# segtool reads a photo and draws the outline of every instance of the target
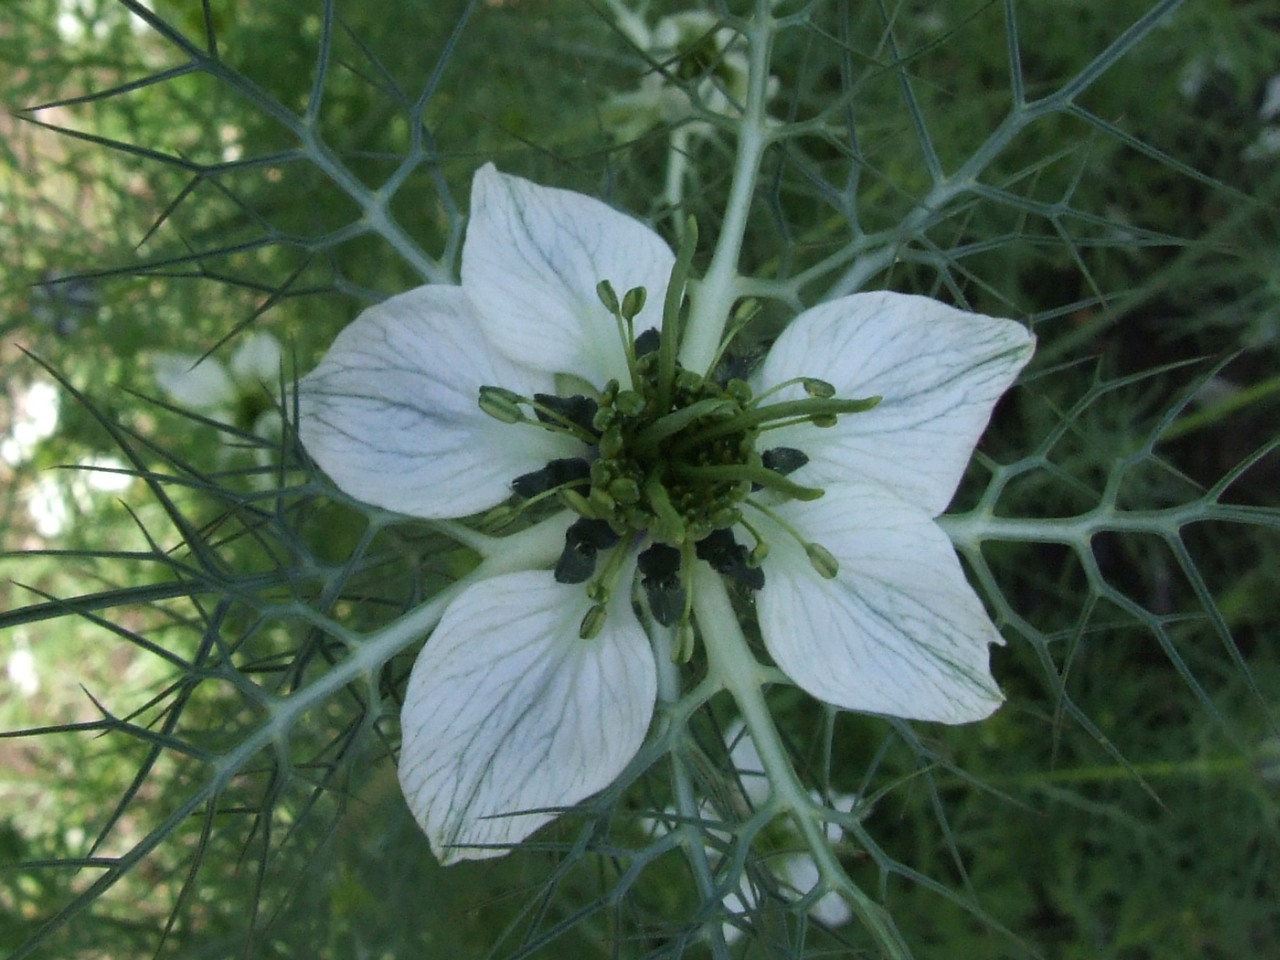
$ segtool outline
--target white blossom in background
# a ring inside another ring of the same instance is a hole
[[[69,45],[81,44],[89,37],[99,41],[107,39],[111,34],[114,27],[124,21],[134,36],[140,36],[149,29],[144,20],[114,0],[58,0],[55,24],[58,33],[63,42]],[[142,6],[152,9],[152,0],[139,0]]]
[[[104,455],[90,457],[70,467],[45,470],[25,494],[26,508],[35,530],[42,538],[51,539],[65,533],[77,517],[90,514],[97,509],[103,496],[123,493],[132,484],[134,477],[127,465],[116,456]]]
[[[603,125],[619,141],[633,140],[656,126],[680,123],[704,111],[726,116],[738,116],[747,94],[749,70],[745,37],[722,25],[715,15],[705,11],[683,11],[660,18],[651,29],[643,17],[619,2],[611,5],[618,30],[653,64],[632,90],[612,95],[602,106]],[[704,122],[691,125],[700,135],[709,135],[713,129]],[[769,97],[775,93],[779,83],[772,76],[769,81]]]
[[[1273,158],[1280,154],[1280,96],[1280,74],[1270,77],[1264,88],[1263,100],[1258,109],[1258,118],[1262,127],[1255,139],[1243,152],[1243,159],[1255,161]]]
[[[152,359],[153,371],[157,382],[173,404],[191,409],[212,419],[230,424],[265,440],[278,439],[283,423],[274,398],[279,389],[283,351],[278,339],[268,332],[252,332],[239,337],[228,361],[224,362],[215,356],[163,351],[157,352]]]
[[[790,819],[779,819],[781,838],[786,850],[763,861],[774,876],[780,893],[788,900],[795,901],[810,894],[821,881],[819,868],[810,854],[802,851],[803,840]],[[723,731],[730,761],[744,800],[751,808],[757,808],[769,801],[770,787],[759,753],[740,720],[735,720]],[[809,916],[830,928],[840,927],[852,920],[852,910],[837,892],[829,891],[818,897],[808,908]],[[744,874],[738,886],[724,897],[722,902],[728,914],[741,917],[749,916],[757,905],[757,897],[748,878]],[[851,813],[857,805],[856,796],[838,793],[830,797],[830,807],[843,813]],[[728,921],[721,925],[726,942],[733,943],[742,936],[742,928],[736,922]],[[829,822],[824,826],[827,843],[838,844],[843,838],[843,830],[835,823]],[[729,833],[717,827],[706,827],[707,832],[718,843],[726,846],[732,839]],[[706,852],[713,869],[722,863],[721,847],[708,846]],[[662,821],[652,820],[646,823],[647,831],[655,836],[667,832]],[[717,819],[712,811],[704,807],[699,813],[707,820]],[[664,812],[669,818],[677,815],[673,807],[668,807]]]
[[[1002,701],[988,664],[988,646],[1002,641],[935,518],[947,507],[995,403],[1031,356],[1034,339],[1015,322],[968,313],[922,297],[880,292],[843,297],[802,312],[784,331],[748,382],[680,368],[662,305],[675,257],[656,232],[594,199],[500,174],[489,164],[475,175],[459,287],[422,286],[368,309],[340,334],[317,369],[299,384],[300,436],[313,458],[345,492],[370,504],[427,519],[463,518],[495,507],[563,516],[564,548],[553,570],[539,563],[471,582],[451,601],[418,658],[405,692],[399,772],[406,799],[442,862],[500,855],[565,808],[611,784],[639,748],[653,714],[657,668],[637,606],[691,644],[693,580],[717,574],[754,596],[761,635],[774,661],[801,689],[840,708],[957,724],[987,717]]]
[[[14,407],[12,422],[6,434],[0,440],[0,458],[11,466],[18,466],[30,460],[39,444],[44,440],[53,435],[57,428],[60,412],[60,394],[55,384],[42,380],[38,380],[16,393],[13,399]]]
[[[9,654],[6,664],[6,674],[10,687],[19,695],[25,698],[33,697],[41,687],[36,660],[27,643],[19,638]]]

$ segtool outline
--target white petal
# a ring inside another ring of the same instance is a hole
[[[874,479],[936,517],[947,507],[996,402],[1032,355],[1035,340],[1024,327],[1012,321],[963,312],[925,297],[882,292],[851,295],[805,311],[779,337],[759,371],[758,384],[764,388],[798,376],[817,377],[834,385],[840,398],[884,397],[872,411],[842,416],[834,428],[820,429],[807,424],[777,430],[769,442],[800,449],[812,458],[795,479],[820,486],[843,479]],[[803,396],[799,386],[778,395],[781,400]]]
[[[279,340],[268,332],[253,332],[241,336],[229,361],[230,373],[235,380],[249,387],[264,385],[274,393],[280,381],[282,350]]]
[[[461,517],[490,507],[508,498],[513,478],[541,468],[548,460],[582,452],[582,444],[527,424],[505,424],[483,413],[477,404],[481,385],[501,386],[524,395],[553,389],[552,383],[504,360],[483,337],[467,299],[457,287],[423,286],[390,299],[367,310],[341,332],[320,365],[299,384],[300,435],[309,453],[344,491],[364,501],[399,512],[427,518]]]
[[[206,357],[202,360],[199,355],[158,351],[153,357],[153,372],[160,387],[176,405],[207,413],[230,407],[234,404],[236,392],[225,365],[215,357]]]
[[[501,174],[490,163],[475,173],[471,199],[471,217],[463,250],[462,286],[475,305],[488,338],[512,359],[547,372],[576,374],[601,387],[611,377],[628,383],[623,345],[616,322],[601,303],[596,291],[598,282],[608,279],[620,300],[631,287],[647,288],[646,308],[635,318],[635,333],[660,326],[663,300],[674,258],[664,241],[648,227],[591,197]]]
[[[986,718],[1003,700],[989,670],[988,644],[1003,642],[965,576],[949,539],[925,513],[876,485],[846,484],[829,488],[822,500],[784,503],[776,511],[802,535],[826,548],[839,562],[838,575],[829,581],[818,574],[795,539],[766,517],[757,518],[771,549],[764,565],[766,583],[757,596],[758,617],[765,644],[777,663],[798,685],[817,698],[848,709],[914,719],[959,723]]]
[[[499,856],[557,814],[545,808],[567,807],[608,786],[641,746],[655,703],[656,672],[649,641],[630,608],[628,591],[620,589],[601,633],[591,640],[579,639],[579,625],[590,605],[582,585],[558,585],[547,571],[524,571],[480,582],[463,592],[449,607],[415,664],[404,701],[399,777],[407,802],[442,863]]]

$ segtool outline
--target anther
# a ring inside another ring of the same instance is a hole
[[[832,579],[837,576],[839,569],[839,562],[827,549],[818,544],[810,542],[804,544],[805,551],[814,569],[825,579]]]
[[[624,319],[631,320],[642,311],[647,299],[647,290],[643,287],[636,287],[627,291],[623,298],[620,312]]]
[[[806,377],[801,380],[804,389],[809,396],[825,399],[829,399],[834,397],[836,393],[835,387],[828,382],[815,378]]]
[[[479,393],[478,403],[481,410],[487,414],[504,423],[514,424],[525,420],[525,416],[519,405],[523,398],[505,389],[491,386],[481,386]]]
[[[607,615],[607,608],[600,603],[591,607],[581,622],[579,630],[579,639],[588,640],[595,638],[601,631],[606,621]]]
[[[610,282],[606,279],[598,282],[596,289],[597,295],[601,302],[611,315],[619,315],[620,311],[620,305],[615,291]]]
[[[687,663],[691,658],[694,647],[695,635],[692,623],[687,619],[683,619],[678,626],[676,633],[676,640],[672,655],[673,662],[680,663]]]

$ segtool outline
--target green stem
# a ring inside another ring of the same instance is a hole
[[[674,805],[681,822],[672,831],[679,836],[684,853],[689,862],[701,900],[708,904],[720,901],[702,833],[698,825],[702,817],[688,770],[682,744],[687,733],[682,729],[683,736],[674,739],[669,755]],[[681,683],[678,666],[673,659],[675,648],[675,629],[651,623],[649,629],[657,669],[660,735],[670,731],[675,720],[673,714],[680,703]],[[710,943],[715,960],[727,960],[729,955],[720,923],[709,924]]]
[[[893,960],[909,960],[912,954],[885,908],[868,897],[849,877],[826,839],[823,808],[812,800],[792,767],[762,691],[767,675],[750,651],[721,576],[700,564],[695,578],[694,609],[707,653],[710,679],[716,679],[733,697],[756,748],[772,790],[770,803],[791,815],[815,862],[824,881],[841,894],[885,955]]]
[[[769,141],[766,107],[771,41],[775,25],[769,0],[756,0],[755,12],[747,32],[749,59],[748,87],[728,201],[716,248],[706,275],[693,291],[689,316],[680,349],[680,360],[686,369],[709,374],[711,365],[719,352],[722,335],[737,293],[738,263],[762,158]]]

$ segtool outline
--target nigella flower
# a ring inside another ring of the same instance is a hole
[[[737,116],[747,96],[749,72],[746,38],[721,24],[715,15],[706,11],[681,11],[659,18],[652,29],[647,26],[643,18],[620,3],[612,4],[618,29],[655,66],[643,75],[634,89],[611,96],[602,107],[603,126],[618,140],[634,140],[656,125],[682,122],[696,115],[699,109],[724,116]],[[779,87],[776,77],[768,78],[768,96],[772,97]],[[711,133],[711,126],[701,122],[693,127],[702,136]]]
[[[487,165],[475,177],[459,287],[422,286],[368,309],[341,333],[320,365],[300,385],[300,437],[315,460],[346,493],[381,507],[428,519],[462,518],[506,504],[505,512],[563,510],[564,550],[553,565],[496,574],[469,584],[450,602],[414,666],[404,700],[399,774],[408,803],[443,862],[499,855],[566,807],[609,785],[641,746],[655,705],[655,663],[641,615],[674,628],[685,647],[695,641],[691,596],[695,568],[705,565],[753,596],[761,634],[776,664],[810,694],[844,708],[952,724],[985,717],[1002,701],[988,667],[988,645],[1000,640],[935,518],[947,506],[990,411],[1032,353],[1031,335],[1013,322],[963,312],[921,297],[879,292],[849,296],[809,309],[794,319],[747,381],[681,367],[677,359],[679,311],[664,303],[676,259],[657,233],[595,199],[506,176]]]
[[[266,439],[279,437],[281,422],[272,397],[279,383],[282,352],[280,342],[271,333],[255,332],[241,336],[227,363],[216,357],[160,350],[152,357],[153,371],[158,383],[173,402]]]

